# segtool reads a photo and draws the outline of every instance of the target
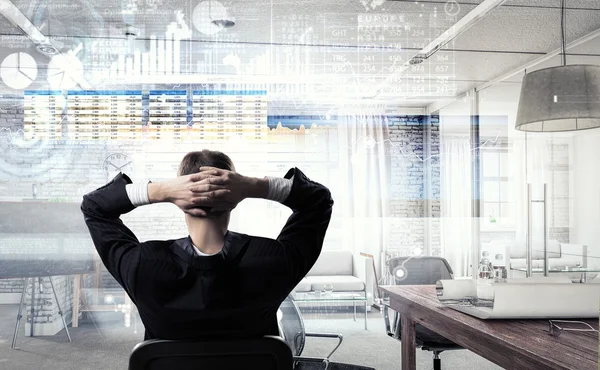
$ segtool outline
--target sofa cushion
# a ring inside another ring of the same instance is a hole
[[[365,291],[365,284],[359,279],[353,276],[341,276],[309,276],[305,278],[311,285],[312,291],[323,291],[325,284],[331,284],[333,288],[333,291]]]
[[[525,259],[527,255],[527,253],[526,242],[522,241],[511,241],[513,242],[509,242],[510,254],[511,260],[512,258]]]
[[[548,269],[555,269],[559,267],[576,267],[576,262],[567,259],[559,258],[548,258]],[[510,259],[510,267],[514,269],[517,268],[521,268],[526,269],[526,258],[519,258],[517,259]],[[532,268],[540,268],[540,269],[544,267],[544,263],[543,259],[532,259]]]
[[[561,258],[561,248],[560,243],[556,240],[548,240],[546,245],[548,258]],[[532,250],[532,259],[544,259],[544,248],[543,241],[539,242],[534,242]]]
[[[313,268],[308,272],[307,276],[317,276],[348,275],[353,276],[353,259],[351,251],[322,251]]]
[[[510,255],[511,259],[517,258],[526,258],[527,250],[526,243],[525,241],[503,240],[493,240],[489,243],[496,244],[505,244],[509,245],[510,251]],[[556,240],[547,240],[547,250],[549,258],[561,258],[561,247],[560,243]],[[544,250],[543,241],[537,241],[533,243],[532,250],[532,259],[543,259]]]
[[[512,258],[510,261],[510,267],[513,269],[526,269],[527,264],[526,263],[526,259],[524,258]],[[532,268],[543,268],[543,260],[532,260]]]
[[[303,278],[299,284],[295,287],[294,291],[299,292],[307,292],[311,291],[311,283],[306,280],[308,279],[304,278]]]
[[[516,241],[512,240],[492,240],[489,244],[504,245],[508,245],[510,253],[510,258],[513,259],[526,258],[526,246],[525,242]]]
[[[565,267],[577,267],[577,260],[568,259],[564,258],[549,258],[548,261],[549,269],[553,269]],[[542,266],[543,268],[543,264],[542,262]],[[542,261],[544,260],[539,260]]]

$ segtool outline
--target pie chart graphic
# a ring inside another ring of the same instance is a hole
[[[37,63],[31,55],[23,52],[18,52],[9,55],[3,60],[0,66],[0,77],[7,86],[13,89],[25,89],[36,79],[38,72]]]
[[[48,65],[47,79],[52,89],[63,90],[67,90],[76,87],[77,83],[72,76],[81,75],[83,70],[82,62],[73,54],[66,54],[64,55],[60,54],[53,57]]]

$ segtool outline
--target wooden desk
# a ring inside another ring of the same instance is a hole
[[[79,312],[117,312],[118,308],[117,304],[111,303],[107,304],[103,302],[99,302],[98,297],[105,294],[102,282],[102,273],[103,263],[96,254],[94,272],[94,282],[92,290],[93,292],[92,302],[88,302],[85,292],[85,286],[84,275],[74,275],[73,294],[73,304],[72,327],[78,327],[79,317]],[[124,326],[129,327],[132,315],[134,319],[134,327],[137,328],[137,320],[135,314],[136,308],[130,298],[123,289],[118,291],[109,293],[114,297],[124,298],[124,308],[121,309],[124,314]],[[83,289],[84,294],[81,294]]]
[[[73,302],[72,327],[78,327],[79,315],[81,308],[82,302],[84,308],[88,306],[86,295],[81,295],[82,288],[85,287],[84,275],[80,274],[74,275],[73,294]],[[94,279],[94,288],[97,293],[102,289],[102,270],[103,264],[98,254],[94,254],[94,269],[93,273]],[[97,299],[92,302],[94,305],[98,305]]]
[[[423,285],[421,286],[390,286],[381,288],[390,295],[390,307],[401,315],[402,330],[401,334],[402,342],[402,370],[416,370],[415,323],[418,323],[498,365],[511,370],[530,370],[557,369],[596,370],[598,366],[598,333],[590,332],[562,332],[558,338],[548,334],[548,320],[482,320],[443,306],[436,297],[435,286]],[[598,319],[584,320],[598,330]]]

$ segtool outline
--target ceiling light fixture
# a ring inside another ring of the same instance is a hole
[[[561,0],[561,17],[562,65],[538,70],[524,75],[522,84],[515,128],[520,131],[533,132],[555,132],[591,129],[600,127],[600,66],[594,65],[566,65],[565,24],[565,0]]]
[[[41,44],[36,46],[37,50],[44,54],[49,55],[55,55],[59,53],[57,49],[53,46],[51,45],[47,45]]]
[[[128,23],[125,27],[124,35],[129,39],[132,38],[136,39],[139,33],[139,32],[137,28],[129,24]]]
[[[412,65],[417,65],[422,63],[427,59],[427,55],[421,54],[419,54],[410,59],[409,64]]]
[[[221,19],[217,20],[212,20],[212,24],[217,26],[220,28],[230,28],[234,26],[235,24],[235,22],[227,19]]]
[[[211,20],[211,24],[212,24],[220,28],[220,29],[231,28],[235,26],[235,22],[232,20],[227,18],[227,14],[223,14],[226,16],[220,19],[213,19],[212,14],[212,8],[211,4],[212,2],[213,1],[209,0],[209,19]]]

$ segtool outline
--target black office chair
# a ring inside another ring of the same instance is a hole
[[[439,257],[397,257],[390,259],[387,263],[388,271],[392,276],[396,285],[435,285],[438,280],[447,279],[453,279],[453,275],[452,270],[446,259]],[[459,345],[432,331],[419,324],[415,324],[416,338],[416,345],[424,350],[433,352],[433,364],[434,370],[441,370],[441,360],[438,356],[442,351],[463,349]],[[401,341],[401,321],[398,313],[394,312],[393,324],[390,323],[389,308],[389,296],[384,299],[384,317],[387,334],[392,337]]]
[[[293,358],[290,348],[281,338],[273,336],[266,336],[258,340],[217,341],[203,342],[159,340],[150,340],[142,342],[134,348],[129,360],[129,370],[229,370],[252,369],[277,370],[293,370]]]
[[[306,333],[302,317],[298,307],[292,295],[289,295],[280,306],[280,314],[278,314],[278,321],[281,336],[290,347],[294,358],[294,367],[297,370],[376,370],[372,368],[335,362],[330,362],[330,358],[333,354],[340,346],[344,337],[340,334],[318,333]],[[301,356],[306,342],[307,337],[327,338],[338,339],[338,343],[326,357],[307,357]]]

